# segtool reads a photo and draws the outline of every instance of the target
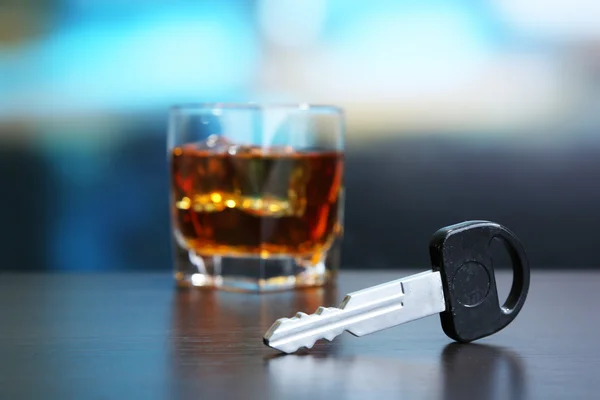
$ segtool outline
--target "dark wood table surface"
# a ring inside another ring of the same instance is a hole
[[[388,398],[435,399],[600,399],[600,351],[599,336],[600,272],[533,272],[529,297],[521,314],[504,330],[475,344],[461,345],[454,343],[443,334],[437,315],[360,338],[345,333],[332,342],[320,342],[311,350],[299,355],[281,355],[262,344],[262,336],[275,319],[302,311],[311,313],[320,305],[337,305],[345,293],[400,277],[410,272],[341,272],[337,287],[261,295],[176,289],[169,274],[0,274],[0,399],[264,399],[384,399]],[[500,286],[509,286],[511,276],[499,273]]]

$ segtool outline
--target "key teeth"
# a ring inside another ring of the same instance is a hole
[[[278,348],[279,350],[284,352],[288,354],[291,354],[296,352],[303,348],[308,349],[312,349],[319,340],[326,340],[330,342],[334,340],[338,336],[342,334],[346,329],[341,329],[331,333],[325,336],[315,339],[309,343],[306,343],[296,347],[287,345]],[[271,347],[269,340],[262,338],[265,344]]]
[[[330,314],[337,311],[341,311],[339,309],[333,308],[324,307],[320,306],[315,312],[316,315],[325,315]]]
[[[312,344],[311,344],[307,346],[302,346],[309,349],[313,347],[316,343],[317,341],[322,340],[326,340],[330,342],[334,340],[337,336],[341,335],[344,331],[344,329],[341,329],[341,330],[334,332],[332,332],[328,335],[323,336],[322,338],[318,338],[313,341]]]
[[[310,323],[310,320],[316,317],[325,316],[341,311],[340,309],[333,307],[321,307],[323,306],[317,308],[313,314],[309,315],[302,312],[298,312],[291,318],[279,318],[274,325],[267,333],[273,334],[283,328],[283,334],[285,335],[286,328],[282,327],[285,325],[288,327],[293,325],[300,320],[306,321],[306,323]],[[276,337],[273,342],[271,341],[272,335],[268,339],[264,339],[266,345],[272,347],[289,354],[300,350],[301,348],[312,349],[317,341],[324,339],[330,342],[343,333],[346,329],[342,328],[335,331],[331,331],[321,337],[317,337],[313,336],[314,339],[310,342],[306,342],[302,344],[295,344],[290,343],[279,345]],[[277,346],[271,346],[271,344],[277,344]]]

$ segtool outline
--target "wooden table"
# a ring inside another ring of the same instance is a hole
[[[304,355],[281,355],[263,345],[261,337],[275,319],[302,311],[311,313],[320,305],[337,305],[344,293],[406,275],[402,272],[342,272],[336,288],[259,295],[176,289],[169,274],[0,274],[0,399],[271,399],[381,399],[394,398],[427,399],[600,399],[600,349],[598,329],[600,325],[600,272],[539,272],[533,274],[530,295],[521,314],[504,330],[475,344],[459,345],[451,342],[443,333],[435,316],[360,338],[345,333],[332,342],[320,342]],[[508,285],[511,276],[499,273],[499,285]]]

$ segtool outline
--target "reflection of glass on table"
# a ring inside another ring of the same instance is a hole
[[[169,137],[172,217],[175,241],[176,280],[185,285],[219,287],[238,290],[263,291],[321,285],[331,280],[337,268],[339,248],[342,232],[343,201],[343,122],[340,109],[326,106],[267,106],[214,104],[214,105],[174,107],[171,113]]]

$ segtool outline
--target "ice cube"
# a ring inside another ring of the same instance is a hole
[[[230,147],[234,146],[234,142],[230,141],[230,140],[223,136],[217,135],[210,135],[204,140],[191,143],[187,144],[186,147],[191,147],[196,150],[208,150],[220,153],[226,153]]]
[[[253,145],[238,144],[229,146],[228,151],[230,155],[265,155],[265,148],[261,146]]]
[[[206,140],[206,145],[208,149],[214,150],[221,151],[225,152],[231,146],[235,144],[225,137],[218,135],[210,135]]]

